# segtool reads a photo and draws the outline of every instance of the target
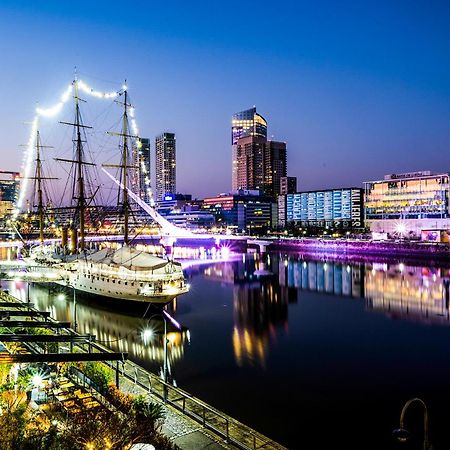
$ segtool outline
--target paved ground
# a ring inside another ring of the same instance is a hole
[[[190,418],[176,410],[169,405],[165,405],[158,397],[151,395],[150,397],[151,401],[163,405],[165,410],[165,419],[161,431],[183,450],[201,450],[205,449],[212,450],[221,450],[228,449],[233,450],[238,448],[222,441],[214,434]],[[120,389],[128,393],[149,395],[148,392],[121,376],[120,383]]]

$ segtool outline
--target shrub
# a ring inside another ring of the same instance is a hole
[[[113,380],[113,371],[109,367],[99,362],[90,361],[80,365],[79,368],[93,383],[95,383],[102,392],[106,392],[108,388],[108,384]]]

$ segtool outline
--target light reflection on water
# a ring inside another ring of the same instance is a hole
[[[300,256],[274,253],[260,258],[257,254],[243,255],[239,260],[192,267],[185,272],[193,289],[167,308],[184,328],[182,332],[169,328],[169,358],[172,377],[178,385],[288,446],[295,449],[295,430],[299,423],[288,412],[291,400],[304,405],[309,415],[301,418],[309,429],[314,430],[315,421],[325,410],[338,415],[343,402],[349,406],[348,416],[357,424],[360,419],[358,411],[363,396],[365,405],[373,410],[372,433],[385,436],[376,445],[391,445],[389,439],[380,432],[390,427],[390,417],[397,417],[405,397],[428,392],[431,403],[442,396],[438,387],[450,378],[450,351],[444,343],[450,340],[449,286],[450,272],[449,268],[393,262],[354,263],[312,260]],[[161,369],[163,358],[162,317],[143,318],[141,314],[100,308],[78,294],[77,314],[79,332],[93,334],[116,350],[129,352],[131,357],[155,372]],[[47,287],[34,286],[30,291],[30,298],[42,309],[51,311],[59,320],[72,320],[73,308],[70,291],[65,300],[58,300],[58,291],[49,292]],[[10,283],[11,293],[25,299],[27,295],[26,283]],[[282,397],[274,387],[281,381],[291,387],[289,399]],[[142,331],[150,326],[156,330],[153,341],[143,342]],[[268,417],[262,412],[267,405],[277,409],[277,417]],[[435,416],[439,415],[440,404],[434,405]],[[397,378],[402,384],[390,386]]]

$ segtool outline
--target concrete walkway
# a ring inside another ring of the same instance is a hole
[[[168,438],[183,450],[199,450],[206,449],[211,450],[238,449],[238,447],[225,443],[212,432],[200,425],[195,421],[187,416],[182,414],[171,406],[163,403],[157,396],[151,395],[144,389],[138,385],[131,382],[120,374],[120,389],[124,392],[135,395],[145,395],[154,403],[163,405],[165,416],[162,431]]]

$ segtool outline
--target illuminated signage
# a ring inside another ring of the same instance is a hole
[[[362,220],[361,222],[362,212],[362,203],[361,198],[362,194],[360,190],[354,188],[351,192],[351,211],[352,227],[358,228],[362,226]]]
[[[297,222],[301,227],[318,227],[351,228],[349,227],[361,228],[363,224],[362,190],[358,189],[340,189],[336,190],[305,192],[294,194],[290,194],[286,196],[286,218],[288,222],[291,221]]]

